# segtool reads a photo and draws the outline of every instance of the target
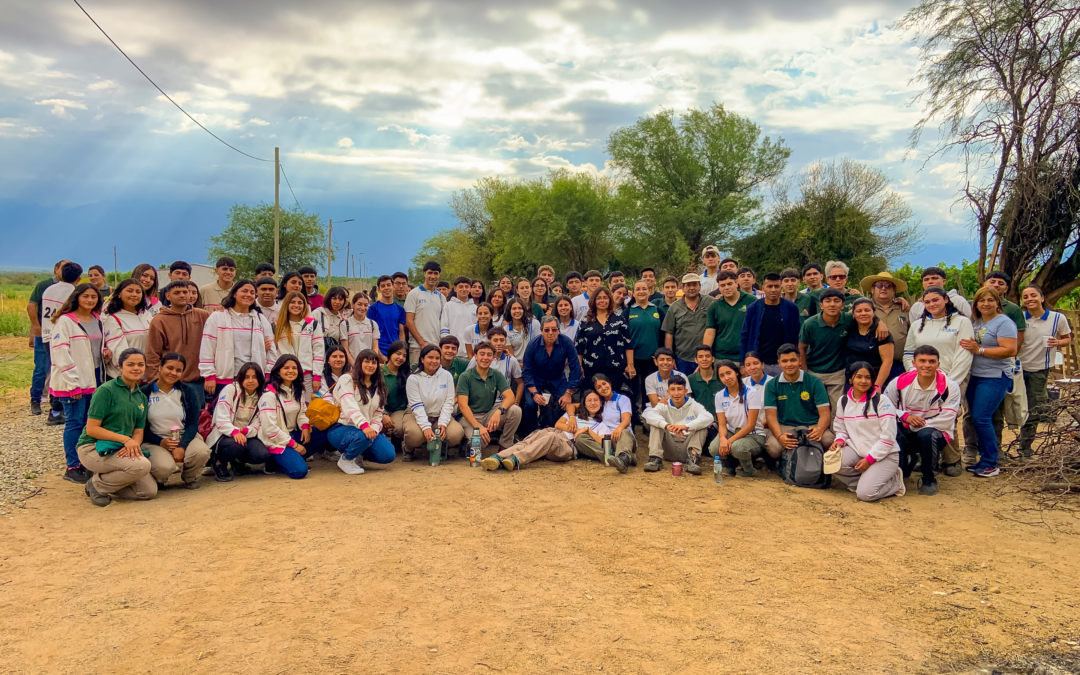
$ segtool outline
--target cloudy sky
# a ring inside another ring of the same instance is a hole
[[[681,109],[721,103],[755,120],[771,137],[782,136],[792,148],[791,172],[822,158],[850,157],[880,165],[909,199],[929,237],[917,263],[973,257],[966,210],[955,205],[956,166],[943,160],[925,165],[918,155],[905,157],[907,134],[919,115],[910,104],[916,53],[906,38],[890,28],[912,0],[789,0],[662,2],[651,0],[572,0],[517,3],[479,0],[323,2],[177,0],[155,3],[121,0],[84,0],[86,9],[159,85],[218,135],[249,154],[271,159],[276,145],[299,203],[326,218],[356,220],[337,229],[379,274],[405,267],[423,237],[454,222],[446,205],[450,193],[488,174],[523,178],[557,166],[602,172],[609,132],[663,107]],[[0,1],[0,204],[0,268],[45,268],[61,256],[110,267],[115,244],[121,270],[140,262],[205,261],[207,238],[222,229],[229,204],[273,201],[273,165],[236,154],[200,130],[155,91],[69,0]],[[283,181],[283,204],[293,200]]]

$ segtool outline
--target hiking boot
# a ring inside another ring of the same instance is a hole
[[[200,485],[196,479],[192,481],[183,483],[183,487],[188,490],[192,490],[199,489]]]
[[[410,462],[414,461],[412,450],[408,448],[403,448],[402,455],[402,462]]]
[[[481,460],[480,465],[482,468],[488,471],[497,471],[502,465],[501,460],[497,455],[493,455]]]
[[[966,450],[965,448],[962,454],[962,463],[965,465],[974,465],[979,461],[980,457],[978,452]]]
[[[963,474],[963,469],[960,463],[956,461],[956,463],[949,464],[944,467],[944,474],[949,477],[957,477]]]
[[[918,490],[920,495],[925,496],[934,496],[938,494],[938,484],[936,480],[929,482],[920,479],[918,482]]]
[[[85,484],[90,480],[91,475],[85,468],[80,466],[81,467],[69,468],[67,469],[63,478],[68,481],[79,484]]]
[[[337,461],[337,465],[345,474],[352,475],[362,475],[365,471],[362,464],[362,460],[360,456],[358,456],[354,459],[350,460],[343,456]]]
[[[231,482],[234,478],[234,473],[227,464],[215,463],[212,467],[212,472],[218,482]]]
[[[685,469],[687,473],[694,475],[701,475],[702,471],[700,465],[691,457],[691,462],[687,463]]]
[[[96,489],[91,481],[87,481],[84,486],[84,492],[90,500],[95,506],[104,507],[109,505],[112,501],[111,496],[105,495],[101,495]]]
[[[514,471],[519,470],[520,466],[516,455],[512,455],[511,457],[501,460],[502,467],[509,471]]]
[[[64,426],[66,423],[66,417],[62,412],[57,415],[52,415],[50,414],[46,421],[46,425],[51,426]]]
[[[39,401],[31,401],[30,407],[31,409],[31,415],[38,416],[42,414],[42,410],[41,405]]]
[[[756,476],[758,470],[756,468],[744,469],[740,464],[740,467],[734,470],[734,475],[738,477],[751,478]]]
[[[649,472],[657,472],[663,469],[663,461],[661,457],[655,456],[649,457],[649,459],[644,468],[644,471]]]
[[[607,465],[614,468],[623,474],[627,473],[631,459],[627,453],[619,453],[618,455],[614,455],[608,458]]]
[[[974,471],[973,472],[974,476],[984,478],[994,477],[1000,474],[1000,469],[996,467],[983,467]]]

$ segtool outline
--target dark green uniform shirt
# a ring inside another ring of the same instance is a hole
[[[818,407],[830,407],[827,390],[821,381],[810,373],[801,370],[798,379],[795,383],[788,382],[783,374],[771,379],[766,383],[764,393],[764,408],[776,409],[778,423],[785,426],[816,426],[819,420]]]
[[[135,430],[144,428],[146,423],[148,400],[138,386],[130,390],[120,378],[108,381],[93,393],[86,418],[101,421],[101,427],[108,431],[130,437],[134,434]],[[93,444],[99,440],[87,435],[85,428],[76,445]]]
[[[831,327],[825,322],[822,314],[818,314],[810,318],[802,325],[799,335],[800,344],[806,344],[806,368],[812,372],[825,374],[844,370],[846,366],[846,355],[844,345],[852,315],[847,312],[841,312],[835,326]]]
[[[382,373],[387,389],[387,401],[383,408],[385,413],[389,414],[397,411],[406,410],[408,406],[407,397],[404,387],[398,388],[398,377],[391,373],[387,366],[383,364],[382,369]],[[403,364],[401,368],[408,368],[407,364]]]
[[[651,303],[644,309],[639,306],[636,303],[624,309],[624,316],[628,321],[630,343],[635,359],[651,359],[660,345],[660,331],[662,319],[659,309],[655,304]]]
[[[819,306],[817,297],[809,293],[797,293],[795,303],[799,311],[801,325],[810,317],[819,313]]]
[[[510,389],[509,384],[504,376],[497,370],[489,368],[486,380],[480,377],[478,369],[474,368],[463,372],[458,379],[456,392],[458,396],[468,396],[468,408],[476,415],[481,415],[493,409],[496,401],[504,391]]]
[[[740,356],[742,327],[748,306],[757,300],[756,296],[740,291],[734,305],[729,304],[723,296],[718,297],[709,307],[706,322],[706,328],[716,329],[716,336],[712,346],[715,359],[729,359],[737,362]]]
[[[442,367],[450,372],[456,387],[456,385],[462,373],[466,371],[469,363],[469,359],[455,356],[449,368]]]
[[[712,379],[707,382],[702,378],[699,370],[687,377],[688,382],[694,399],[709,411],[709,413],[715,417],[715,397],[724,387],[718,376],[714,366]]]
[[[1003,299],[1003,313],[1015,323],[1018,331],[1022,331],[1026,330],[1026,319],[1023,311],[1018,305],[1007,300]]]

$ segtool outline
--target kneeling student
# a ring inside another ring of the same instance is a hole
[[[334,386],[333,399],[341,412],[338,423],[331,426],[327,433],[328,443],[343,454],[336,463],[345,474],[356,475],[364,473],[364,459],[380,464],[392,463],[396,453],[390,440],[382,434],[383,402],[387,400],[387,390],[381,370],[381,355],[374,349],[365,349],[355,356],[351,372],[342,374]]]
[[[754,460],[765,455],[765,439],[763,405],[764,397],[763,390],[739,380],[739,367],[734,361],[722,360],[717,367],[719,377],[725,388],[716,394],[715,405],[718,428],[718,435],[709,446],[710,455],[720,456],[731,474],[752,478],[756,473]]]
[[[817,377],[801,369],[798,347],[788,342],[778,348],[778,363],[782,374],[767,381],[764,390],[764,406],[766,417],[766,451],[771,459],[782,458],[783,465],[798,446],[793,430],[800,426],[809,428],[809,439],[820,442],[824,448],[831,445],[835,437],[829,428],[831,419],[829,398],[825,386]]]
[[[552,461],[566,462],[574,458],[575,448],[583,451],[588,444],[587,455],[603,457],[602,443],[604,436],[611,431],[603,422],[603,400],[595,391],[585,393],[583,404],[578,409],[574,429],[570,429],[570,416],[566,414],[556,422],[555,427],[537,430],[518,443],[482,461],[481,466],[488,470],[495,470],[502,467],[508,470],[515,470],[542,457]]]
[[[712,424],[712,417],[703,405],[692,399],[687,398],[687,383],[685,378],[673,374],[668,382],[668,401],[644,412],[642,417],[646,423],[655,428],[649,438],[649,458],[644,471],[654,472],[662,469],[664,457],[669,461],[686,463],[687,473],[701,475],[700,459],[707,428]]]
[[[905,477],[909,476],[915,463],[921,461],[922,480],[919,489],[919,495],[932,496],[939,492],[936,476],[942,451],[955,435],[956,420],[961,401],[960,386],[939,369],[939,353],[934,346],[922,345],[913,350],[914,369],[890,381],[884,393],[893,404],[902,423],[898,425],[897,439],[901,450],[901,468]]]
[[[279,357],[267,378],[267,386],[259,401],[259,438],[268,449],[271,456],[271,464],[276,466],[277,470],[293,479],[304,479],[308,472],[306,458],[311,456],[314,451],[321,451],[325,438],[324,432],[318,431],[313,432],[305,412],[306,407],[303,372],[298,358],[290,353]]]
[[[835,440],[829,450],[842,449],[841,467],[835,475],[862,501],[871,502],[895,495],[902,496],[905,492],[903,477],[899,467],[899,451],[896,445],[896,421],[895,410],[889,399],[873,392],[874,382],[874,370],[868,362],[858,361],[848,367],[846,376],[851,388],[839,399],[834,424]]]
[[[224,387],[219,395],[214,410],[214,426],[207,440],[207,445],[212,448],[215,459],[212,469],[218,482],[229,482],[233,480],[236,471],[242,464],[263,465],[269,460],[269,451],[258,437],[259,429],[258,402],[263,393],[265,382],[261,367],[253,362],[246,362],[238,369],[235,380]]]
[[[151,473],[160,488],[164,488],[179,463],[183,465],[181,478],[186,489],[195,489],[199,487],[198,478],[210,457],[210,450],[198,433],[200,407],[197,394],[191,390],[192,386],[179,381],[186,368],[186,358],[179,353],[171,352],[161,358],[157,380],[142,387],[142,392],[148,398],[147,421],[142,448],[151,463]],[[174,429],[179,431],[179,439],[170,438]]]
[[[474,350],[475,368],[469,369],[460,375],[457,384],[457,401],[461,414],[460,422],[463,428],[465,442],[470,443],[475,429],[479,431],[483,448],[491,444],[491,433],[501,430],[499,444],[504,450],[514,444],[514,437],[521,420],[521,410],[515,403],[514,393],[508,381],[499,371],[490,368],[496,351],[490,343],[485,341],[477,344]]]

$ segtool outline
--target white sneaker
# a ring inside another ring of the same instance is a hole
[[[900,484],[900,488],[896,494],[895,492],[895,497],[903,497],[906,493],[906,486],[904,480],[902,471],[898,467],[897,472],[897,476],[899,480]]]
[[[359,475],[364,473],[364,468],[355,460],[349,460],[342,456],[337,462],[337,466],[345,473],[349,475]]]

